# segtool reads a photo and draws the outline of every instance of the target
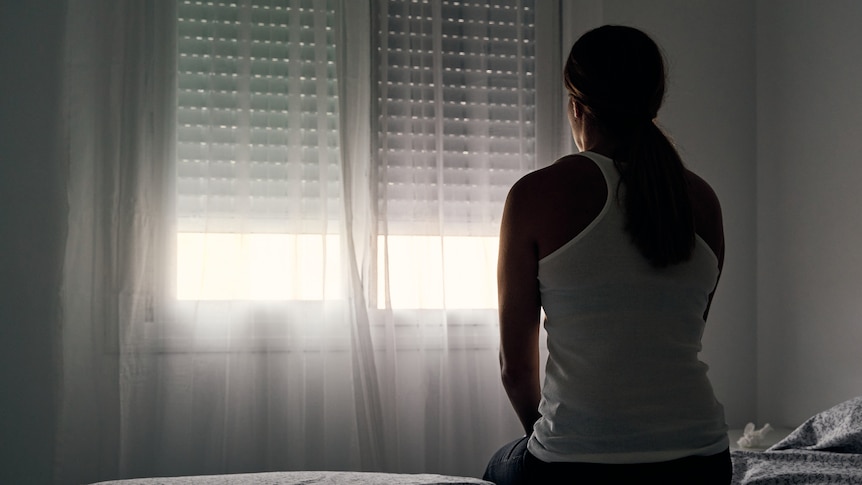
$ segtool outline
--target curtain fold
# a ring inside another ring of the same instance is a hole
[[[164,265],[170,224],[165,194],[172,187],[169,166],[162,162],[172,158],[173,121],[172,10],[169,3],[94,1],[83,2],[69,1],[64,70],[64,127],[69,168],[69,222],[62,294],[64,317],[62,332],[63,374],[57,477],[61,483],[116,476],[124,460],[123,436],[128,435],[128,404],[134,397],[124,392],[123,378],[138,376],[137,361],[126,358],[128,348],[135,348],[138,328],[129,325],[134,320],[149,321],[164,296],[159,290],[167,269]]]
[[[370,157],[372,76],[370,62],[372,55],[370,30],[371,16],[370,3],[340,0],[336,4],[336,68],[338,73],[339,131],[344,207],[344,222],[341,239],[345,247],[347,270],[349,274],[348,297],[352,304],[352,343],[356,408],[361,417],[358,421],[359,446],[364,470],[387,470],[383,409],[369,315],[369,303],[371,299],[368,282],[372,280],[372,258],[374,247],[374,207],[372,203],[372,161]]]
[[[69,170],[69,226],[63,279],[63,378],[57,450],[57,483],[82,483],[118,478],[290,470],[371,470],[480,476],[492,451],[521,432],[499,380],[494,278],[497,224],[508,185],[540,163],[534,155],[543,135],[557,141],[560,133],[538,134],[535,73],[557,72],[556,60],[536,53],[533,10],[558,4],[527,1],[415,4],[397,1],[310,0],[222,2],[117,0],[69,0],[64,71],[64,122]],[[515,35],[509,44],[495,44],[504,31]]]

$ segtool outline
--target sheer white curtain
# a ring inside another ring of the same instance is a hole
[[[495,297],[496,232],[504,196],[512,181],[537,165],[537,76],[555,80],[547,99],[558,99],[559,46],[536,52],[536,18],[558,7],[555,1],[436,2],[320,0],[205,2],[186,0],[171,2],[69,0],[64,92],[70,177],[70,219],[63,293],[63,389],[58,451],[58,483],[78,483],[108,478],[308,469],[351,469],[479,475],[491,452],[518,433],[519,426],[499,383]]]
[[[170,185],[174,112],[173,68],[162,59],[173,59],[172,10],[167,3],[89,1],[68,1],[63,76],[63,121],[68,169],[68,201],[69,221],[62,289],[62,373],[56,480],[60,483],[79,483],[115,476],[127,469],[129,429],[144,427],[132,415],[137,402],[128,384],[136,385],[149,369],[126,351],[143,329],[134,322],[153,320],[167,268],[158,262],[165,261],[170,227],[165,193]]]
[[[418,2],[392,0],[379,3],[375,13],[376,75],[375,187],[378,201],[376,296],[377,347],[385,349],[383,395],[398,400],[388,403],[386,415],[394,418],[397,440],[389,455],[418,468],[480,471],[493,449],[516,435],[507,401],[499,384],[495,270],[499,220],[507,191],[518,177],[535,166],[535,7],[532,1],[492,2]]]

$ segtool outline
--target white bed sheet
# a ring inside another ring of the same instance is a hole
[[[493,485],[492,483],[474,478],[448,476],[432,474],[404,474],[357,472],[297,471],[290,472],[276,472],[178,477],[144,478],[100,482],[92,485],[304,485],[308,484],[321,485],[432,485],[438,484],[457,485]]]

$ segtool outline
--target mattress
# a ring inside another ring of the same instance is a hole
[[[734,485],[823,484],[862,484],[862,397],[857,397],[815,415],[776,444],[762,452],[739,450],[732,451]],[[424,485],[443,484],[494,485],[490,482],[473,478],[428,474],[406,474],[359,472],[291,471],[241,474],[131,479],[102,482],[92,485],[296,485],[303,484],[328,485]]]
[[[493,483],[473,478],[426,474],[407,474],[356,472],[297,471],[276,472],[178,477],[146,478],[107,481],[92,485],[301,485],[396,485],[432,485],[436,484],[493,485]]]

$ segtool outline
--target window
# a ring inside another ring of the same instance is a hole
[[[378,54],[380,60],[378,145],[381,224],[385,224],[378,245],[378,266],[388,265],[388,280],[378,282],[378,306],[384,306],[385,283],[389,283],[390,306],[399,307],[496,308],[495,267],[500,215],[509,187],[535,164],[534,10],[532,1],[434,1],[390,0],[379,13]]]
[[[533,21],[531,2],[482,2],[389,0],[387,10],[381,12],[379,52],[381,61],[379,136],[379,155],[382,167],[380,185],[389,233],[415,233],[417,222],[435,226],[442,221],[447,234],[496,235],[503,202],[509,187],[524,171],[533,167],[535,151]]]
[[[184,1],[178,6],[177,295],[180,300],[317,300],[339,296],[341,199],[341,172],[339,156],[338,74],[335,59],[336,2],[324,0],[262,1]],[[535,18],[533,0],[471,1],[388,0],[374,3],[376,57],[371,85],[377,101],[367,119],[376,124],[374,145],[377,211],[377,306],[397,308],[487,308],[496,307],[495,268],[499,218],[509,186],[535,164]]]
[[[333,1],[185,1],[178,5],[177,203],[177,297],[182,300],[318,300],[337,293],[338,243],[337,230],[341,203],[334,31],[335,11]]]

